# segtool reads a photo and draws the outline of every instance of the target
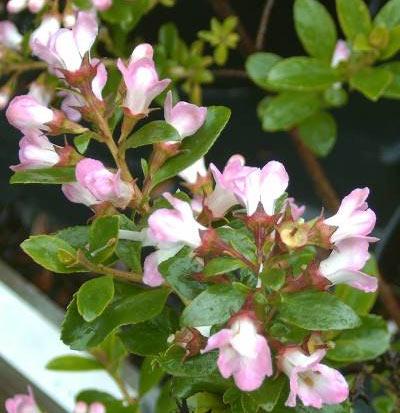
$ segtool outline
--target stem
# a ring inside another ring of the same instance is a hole
[[[14,63],[9,65],[3,70],[2,71],[3,76],[12,72],[16,72],[21,73],[29,71],[38,70],[43,70],[47,69],[48,65],[44,62],[38,61],[29,61],[31,62],[18,63]]]
[[[216,69],[211,72],[217,77],[236,78],[248,79],[248,76],[245,70],[237,69]]]
[[[255,46],[256,50],[260,51],[264,49],[264,42],[265,36],[267,29],[269,20],[274,3],[274,0],[267,0],[265,4],[260,22],[258,31],[256,39]]]

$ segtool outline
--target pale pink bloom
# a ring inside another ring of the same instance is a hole
[[[54,117],[54,114],[52,110],[45,106],[40,104],[34,97],[27,95],[21,95],[13,98],[8,107],[6,112],[6,116],[10,124],[24,132],[32,130],[48,130],[46,124],[52,121]]]
[[[63,17],[63,26],[66,28],[71,29],[76,23],[76,13],[68,11],[65,11]]]
[[[249,318],[243,316],[234,321],[230,329],[223,329],[209,338],[206,347],[202,352],[207,352],[219,348],[219,355],[217,363],[221,375],[225,378],[233,377],[236,384],[241,391],[253,391],[261,386],[266,376],[271,376],[273,372],[272,367],[272,363],[270,351],[266,338],[258,333],[254,322]]]
[[[41,11],[46,3],[46,0],[28,0],[28,8],[31,13],[37,13]]]
[[[48,106],[50,103],[53,95],[52,90],[51,90],[43,84],[34,81],[30,84],[29,89],[28,95],[29,95],[35,98],[37,102],[44,106]]]
[[[56,33],[60,28],[60,22],[57,16],[53,14],[48,14],[43,17],[41,23],[32,33],[30,37],[29,44],[33,50],[35,43],[45,46],[48,44],[50,37]]]
[[[204,124],[207,114],[207,107],[200,107],[190,103],[182,101],[178,102],[174,107],[172,104],[172,93],[170,90],[167,94],[164,105],[164,113],[165,121],[174,127],[178,132],[182,139],[195,133]]]
[[[290,383],[290,393],[286,403],[287,407],[296,407],[296,398],[298,397],[305,406],[311,406],[318,409],[327,404],[338,404],[347,399],[349,392],[348,385],[345,379],[340,372],[323,364],[319,363],[326,354],[326,350],[318,350],[307,357],[300,348],[287,348],[279,357],[279,368],[289,377]]]
[[[138,115],[147,115],[149,111],[149,107],[154,98],[160,94],[170,83],[170,79],[165,79],[160,81],[156,70],[154,61],[152,59],[152,50],[150,45],[138,45],[133,52],[127,67],[119,58],[117,65],[123,76],[126,87],[126,94],[123,105],[133,116]]]
[[[297,205],[294,198],[288,198],[287,201],[288,205],[289,205],[292,217],[294,221],[299,220],[297,219],[301,218],[304,213],[305,209],[305,206],[303,205],[301,206]]]
[[[8,398],[5,403],[5,408],[7,413],[41,413],[36,403],[34,396],[30,387],[28,387],[28,394],[17,394],[12,398]]]
[[[93,403],[88,406],[85,402],[81,401],[78,401],[75,406],[74,411],[73,413],[104,413],[107,411],[102,403],[96,402]]]
[[[38,13],[44,6],[46,2],[46,0],[9,0],[7,4],[7,11],[10,13],[18,13],[25,9],[27,6],[29,10],[29,11],[33,13]]]
[[[73,413],[87,413],[87,409],[88,407],[86,403],[82,401],[78,401],[75,406]]]
[[[91,12],[79,12],[77,18],[76,24],[70,29],[61,28],[51,35],[46,45],[34,40],[31,45],[32,53],[48,63],[51,68],[56,69],[63,69],[70,72],[74,72],[79,70],[82,64],[83,58],[90,49],[96,38],[98,31],[98,26],[96,18]],[[58,75],[62,78],[62,73]]]
[[[336,44],[334,52],[332,56],[331,63],[331,67],[336,67],[342,62],[348,61],[351,55],[351,52],[346,42],[346,41],[339,39]]]
[[[91,67],[96,67],[96,74],[92,81],[91,86],[93,93],[96,97],[97,99],[101,101],[103,100],[102,96],[102,92],[105,85],[107,81],[107,72],[104,64],[97,59],[93,59],[91,63]]]
[[[201,177],[205,177],[207,175],[207,171],[204,158],[200,158],[194,163],[190,166],[178,173],[178,175],[188,183],[191,184],[195,184],[199,176]]]
[[[369,244],[367,240],[360,238],[349,238],[341,241],[335,244],[335,248],[327,259],[321,261],[319,269],[321,275],[328,279],[333,285],[345,283],[350,285],[355,288],[368,292],[376,291],[378,285],[378,281],[376,277],[370,276],[359,271],[363,268],[370,256],[368,252]]]
[[[78,92],[66,91],[61,91],[58,95],[64,98],[61,103],[60,107],[61,109],[67,117],[69,119],[74,122],[79,122],[82,116],[79,109],[85,105],[85,101],[82,96]]]
[[[63,184],[61,189],[65,196],[70,202],[82,204],[89,207],[98,204],[102,202],[94,197],[90,191],[77,182],[70,183]]]
[[[101,11],[104,11],[111,7],[112,3],[112,0],[92,0],[92,2],[95,8]]]
[[[157,253],[153,252],[147,256],[144,262],[143,271],[143,283],[149,286],[154,287],[160,286],[164,283],[164,279],[158,269],[158,265],[160,264],[158,260]]]
[[[369,188],[366,187],[362,189],[358,188],[354,190],[342,200],[340,207],[335,215],[325,220],[325,224],[338,227],[331,237],[331,242],[335,243],[344,239],[354,237],[360,237],[372,241],[377,241],[377,238],[368,236],[374,228],[376,220],[376,215],[368,206],[366,200],[369,194]]]
[[[0,21],[0,43],[4,46],[9,49],[15,50],[19,50],[23,39],[23,36],[19,32],[15,24],[10,21]]]
[[[117,207],[124,208],[128,205],[132,198],[133,194],[133,189],[131,185],[121,179],[120,175],[120,171],[114,174],[104,167],[102,162],[89,158],[85,158],[78,162],[76,166],[76,178],[79,184],[80,184],[90,192],[98,201],[105,202],[110,202]]]

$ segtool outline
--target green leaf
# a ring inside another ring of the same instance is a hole
[[[165,121],[154,121],[149,123],[148,123],[133,134],[129,137],[127,139],[124,146],[127,149],[131,148],[135,148],[159,142],[168,141],[180,141],[181,137],[176,129]]]
[[[158,367],[154,362],[155,358],[153,357],[147,357],[143,360],[140,371],[139,384],[139,395],[141,397],[149,391],[159,383],[164,375],[163,370]]]
[[[122,329],[119,333],[119,336],[123,342],[127,350],[132,353],[142,356],[156,355],[163,351],[165,351],[169,345],[167,341],[169,336],[178,330],[179,324],[177,316],[173,310],[168,307],[165,307],[162,313],[155,317],[145,322],[127,326]]]
[[[21,244],[21,247],[25,253],[29,255],[36,263],[49,270],[58,273],[70,273],[82,271],[71,266],[74,263],[76,252],[69,244],[56,236],[44,235],[39,235],[37,236],[32,236]]]
[[[206,413],[208,412],[221,413],[225,411],[224,407],[225,407],[220,397],[214,394],[206,392],[200,392],[193,395],[186,400],[187,405],[189,412],[194,413]]]
[[[118,240],[119,222],[119,218],[116,214],[112,216],[103,216],[96,219],[91,226],[89,234],[89,245],[90,249],[89,256],[91,261],[98,263],[103,262],[114,253]]]
[[[337,129],[335,120],[332,115],[326,112],[320,112],[308,118],[298,125],[298,130],[300,137],[307,146],[317,155],[322,157],[328,155],[336,141]]]
[[[141,242],[126,240],[118,239],[118,241],[115,252],[119,259],[121,259],[128,267],[130,269],[135,272],[141,273],[142,271],[141,254],[142,246]],[[120,221],[120,229],[130,230],[134,231],[137,230],[135,224],[124,215],[119,215]]]
[[[76,401],[82,401],[89,405],[95,402],[99,402],[103,404],[106,409],[106,413],[139,413],[139,406],[137,402],[130,404],[126,406],[124,401],[115,399],[112,395],[101,391],[88,389],[81,392],[76,396]]]
[[[375,101],[379,99],[379,97],[383,95],[385,91],[392,81],[393,77],[392,73],[388,70],[381,68],[374,68],[371,67],[362,69],[350,78],[350,85],[355,89],[361,92],[365,96],[371,100]]]
[[[335,340],[335,347],[328,352],[327,357],[336,362],[344,363],[360,362],[374,359],[387,351],[390,345],[390,334],[388,330],[386,322],[380,317],[375,315],[369,315],[361,317],[362,325],[355,329],[342,332]]]
[[[184,310],[181,317],[181,323],[183,326],[198,327],[196,326],[212,325],[226,322],[230,317],[233,314],[241,308],[245,300],[245,295],[229,285],[215,285],[210,287],[195,298]]]
[[[245,266],[243,262],[237,259],[229,257],[218,257],[210,260],[206,265],[203,270],[204,275],[208,276],[212,276],[221,274],[225,274]]]
[[[209,107],[207,111],[207,117],[205,123],[194,135],[187,138],[182,142],[181,149],[181,153],[167,160],[165,164],[155,173],[152,182],[153,187],[166,180],[177,175],[179,172],[188,167],[207,153],[218,137],[224,128],[230,117],[230,109],[221,106],[217,107],[213,107]]]
[[[148,10],[150,2],[149,0],[137,0],[133,1],[121,0],[113,0],[112,5],[109,9],[101,13],[101,17],[106,21],[113,24],[119,25],[125,32],[132,30]]]
[[[277,291],[284,285],[286,278],[286,271],[282,269],[276,268],[266,268],[260,275],[260,277],[263,283],[263,285],[275,291]]]
[[[273,53],[267,53],[261,52],[250,55],[246,62],[246,70],[250,78],[259,86],[267,90],[271,90],[272,86],[268,83],[268,76],[269,72],[274,65],[283,59],[281,57]]]
[[[360,326],[360,319],[352,309],[338,299],[333,295],[326,292],[315,292],[309,291],[305,292],[286,294],[282,295],[282,301],[279,306],[279,316],[282,320],[295,325],[301,328],[314,331],[341,330],[354,328]]]
[[[75,226],[67,228],[59,231],[54,235],[66,242],[71,246],[76,249],[84,249],[88,245],[89,241],[89,226]]]
[[[98,345],[110,334],[116,329],[123,325],[139,323],[150,319],[158,315],[162,310],[170,291],[165,288],[161,288],[143,291],[141,288],[131,285],[116,283],[113,301],[106,308],[101,315],[91,322],[86,322],[79,313],[77,308],[76,297],[72,300],[68,308],[62,327],[61,337],[63,342],[76,350],[84,350]]]
[[[185,377],[174,377],[173,382],[174,396],[180,399],[185,399],[191,395],[201,391],[205,391],[219,393],[223,393],[230,384],[230,381],[224,379],[220,376],[213,375],[212,377],[193,377],[189,380]]]
[[[389,40],[387,45],[381,52],[380,56],[380,60],[385,60],[390,58],[394,56],[400,49],[400,25],[397,26],[390,30],[389,35]]]
[[[84,320],[89,322],[100,316],[112,299],[114,295],[114,287],[113,278],[110,276],[103,276],[85,282],[80,288],[77,294],[77,307],[80,314]]]
[[[180,410],[175,399],[172,394],[171,381],[172,380],[168,380],[164,385],[161,390],[161,392],[157,400],[156,404],[155,413],[178,413]]]
[[[10,180],[10,184],[25,184],[29,183],[48,184],[59,184],[68,183],[76,181],[75,174],[75,168],[71,167],[54,167],[52,168],[34,169],[18,171],[13,174]]]
[[[107,370],[112,374],[114,374],[120,370],[122,363],[126,357],[128,353],[122,341],[118,335],[114,332],[107,337],[101,344],[94,349],[95,354],[99,355],[102,359],[107,361]]]
[[[268,100],[264,106],[260,108],[259,115],[262,122],[262,128],[266,131],[288,130],[315,113],[320,108],[322,103],[320,97],[316,94],[312,93],[292,92],[284,92],[273,98]]]
[[[333,20],[329,13],[323,5],[316,0],[296,0],[294,6],[294,16],[296,31],[305,49],[311,56],[330,62],[336,45],[337,37],[335,25]]]
[[[374,25],[381,25],[386,27],[390,29],[400,24],[400,0],[390,0],[384,5],[376,16],[374,20]]]
[[[76,148],[80,154],[84,154],[86,151],[89,145],[90,141],[93,137],[93,135],[94,135],[92,131],[88,131],[84,133],[75,137],[74,138],[74,144]]]
[[[363,0],[336,0],[336,5],[339,21],[343,31],[345,34],[347,39],[352,40],[354,39],[356,35],[361,34],[368,36],[371,29],[371,19],[369,11]]]
[[[315,58],[303,57],[290,57],[275,64],[271,69],[268,75],[268,82],[274,87],[280,90],[303,91],[316,91],[323,90],[339,80],[337,73],[329,64]]]
[[[272,412],[279,399],[282,392],[284,388],[286,381],[285,377],[281,375],[274,380],[270,379],[265,381],[261,387],[255,391],[248,393],[248,395],[255,403],[261,409],[266,412]]]
[[[400,99],[400,62],[392,62],[386,64],[382,67],[391,72],[393,76],[393,78],[391,82],[385,90],[383,94],[384,97],[389,98],[396,99]]]
[[[46,369],[56,371],[84,371],[99,370],[104,368],[96,359],[73,355],[66,355],[64,356],[60,356],[53,359],[46,364]]]

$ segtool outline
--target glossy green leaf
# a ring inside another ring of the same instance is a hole
[[[125,359],[128,353],[122,341],[118,335],[114,331],[98,346],[93,350],[102,359],[107,361],[107,370],[112,374],[113,374],[119,371],[123,362]]]
[[[66,242],[71,246],[76,249],[84,249],[88,245],[89,241],[89,226],[75,226],[71,227],[65,228],[57,232],[55,235]]]
[[[339,21],[343,31],[345,34],[347,39],[352,40],[354,39],[356,35],[361,34],[368,36],[371,29],[371,17],[367,6],[363,0],[336,0],[336,5]]]
[[[333,54],[337,39],[336,28],[333,20],[326,8],[318,0],[296,0],[294,6],[294,20],[297,33],[306,51],[312,56],[330,62]]]
[[[393,78],[391,82],[385,90],[383,94],[383,97],[395,99],[400,99],[400,62],[390,62],[381,67],[383,67],[391,72],[393,76]]]
[[[226,322],[229,318],[232,315],[241,308],[245,300],[245,295],[241,292],[229,285],[215,285],[210,287],[195,298],[184,310],[181,317],[181,324],[185,326],[195,327],[200,326],[217,324]]]
[[[80,154],[84,154],[86,151],[89,145],[90,141],[93,137],[94,134],[91,130],[80,135],[74,137],[74,144],[76,148]]]
[[[284,388],[286,381],[285,377],[281,375],[277,378],[273,380],[273,379],[266,380],[260,388],[255,391],[248,393],[248,397],[252,399],[257,406],[266,412],[272,412],[279,399],[282,392]]]
[[[250,78],[259,86],[267,90],[271,90],[272,86],[268,83],[268,76],[269,72],[274,65],[283,59],[281,57],[273,53],[260,52],[250,55],[246,62],[246,70]]]
[[[318,59],[306,57],[290,57],[279,62],[274,65],[269,72],[268,77],[268,82],[274,87],[280,90],[301,91],[316,91],[323,90],[339,80],[337,73],[329,64]]]
[[[164,375],[164,371],[158,367],[155,362],[155,358],[150,356],[145,358],[142,363],[140,370],[139,383],[139,395],[141,397],[157,385],[161,380]]]
[[[317,94],[300,92],[284,92],[273,98],[267,100],[265,105],[259,110],[259,116],[262,122],[262,128],[266,131],[289,130],[318,111],[322,104],[321,98]]]
[[[212,276],[221,274],[225,274],[240,268],[244,268],[244,263],[237,259],[229,257],[217,257],[210,260],[206,265],[203,270],[204,275],[208,276]]]
[[[188,167],[207,153],[218,137],[224,128],[230,117],[230,109],[221,106],[217,107],[208,107],[206,122],[193,136],[185,138],[181,146],[181,153],[169,159],[154,175],[152,182],[153,187],[166,180],[177,175],[179,172]]]
[[[355,89],[361,92],[365,96],[370,99],[374,101],[378,100],[385,92],[385,91],[391,83],[393,79],[392,73],[388,70],[381,68],[364,68],[351,77],[350,81],[350,85]]]
[[[96,219],[90,227],[89,238],[89,246],[90,250],[89,254],[90,260],[99,263],[104,261],[114,253],[118,240],[119,222],[119,218],[116,214],[112,216],[103,216]]]
[[[106,21],[110,23],[118,25],[125,31],[129,31],[133,29],[143,16],[144,16],[148,9],[150,2],[149,0],[137,0],[133,1],[121,0],[113,0],[111,7],[105,11],[101,13],[101,17]]]
[[[114,286],[113,279],[110,275],[101,277],[95,278],[84,283],[80,288],[77,294],[77,307],[80,314],[84,320],[89,322],[92,321],[103,312],[114,296]]]
[[[187,399],[186,403],[188,407],[190,413],[205,413],[209,412],[222,413],[225,411],[224,407],[225,407],[220,397],[212,393],[206,392],[200,392],[193,395]]]
[[[284,285],[286,278],[286,271],[282,269],[276,268],[266,268],[260,275],[260,277],[263,283],[263,285],[273,290],[277,291]]]
[[[63,356],[60,356],[53,359],[46,364],[46,369],[56,371],[84,371],[99,370],[104,368],[96,359],[85,357],[73,355],[67,355]]]
[[[308,118],[299,124],[298,131],[301,139],[312,152],[319,156],[327,156],[336,142],[337,129],[335,120],[331,114],[327,112],[319,112]]]
[[[400,24],[400,0],[389,0],[380,10],[376,16],[374,20],[374,24],[384,26],[388,28],[393,28]]]
[[[385,60],[390,58],[397,54],[400,49],[400,25],[397,26],[390,30],[389,35],[389,40],[387,45],[381,52],[380,56],[380,60]]]
[[[33,183],[42,184],[59,184],[68,183],[76,181],[75,174],[75,168],[71,167],[55,167],[51,168],[35,169],[24,170],[18,171],[14,173],[10,179],[11,184],[29,184]]]
[[[164,384],[162,388],[159,396],[156,403],[155,409],[155,413],[179,413],[179,408],[176,400],[172,393],[171,379]]]
[[[113,300],[107,307],[100,316],[90,322],[86,322],[79,313],[77,307],[76,298],[70,303],[63,323],[61,337],[63,342],[76,350],[84,350],[98,345],[116,329],[123,325],[139,323],[150,319],[158,315],[162,310],[170,291],[164,288],[148,290],[143,291],[141,288],[131,285],[118,283],[115,286],[115,292]]]
[[[148,123],[141,128],[126,139],[125,145],[124,145],[126,149],[139,147],[159,142],[168,141],[180,141],[181,137],[176,129],[165,121],[155,121]]]
[[[301,328],[314,331],[341,330],[356,328],[360,325],[360,320],[356,313],[348,306],[333,295],[325,292],[318,292],[309,291],[282,295],[282,301],[279,305],[279,318],[286,322],[293,324]]]

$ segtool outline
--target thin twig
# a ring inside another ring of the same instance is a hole
[[[256,50],[260,51],[264,49],[264,42],[269,20],[274,3],[274,0],[266,0],[266,1],[260,21],[259,27],[256,39],[255,46]]]

